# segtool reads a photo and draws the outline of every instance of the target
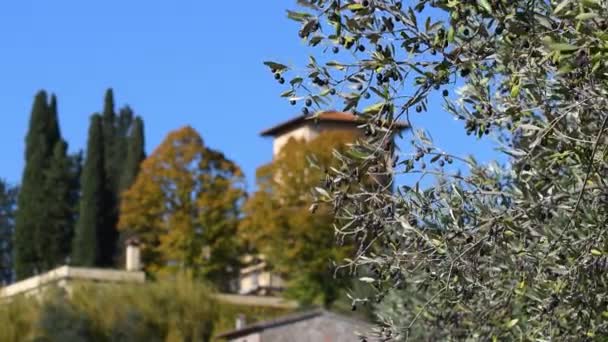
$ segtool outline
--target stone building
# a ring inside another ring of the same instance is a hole
[[[273,138],[273,156],[277,156],[281,149],[291,138],[309,141],[318,136],[321,132],[328,131],[359,131],[358,125],[362,122],[354,115],[349,113],[330,111],[326,111],[313,118],[303,115],[298,116],[274,126],[261,132],[260,135],[263,137],[269,137]]]
[[[356,132],[360,131],[359,126],[363,123],[358,117],[350,113],[331,111],[326,111],[313,118],[305,115],[300,115],[265,130],[259,134],[263,137],[269,137],[273,138],[273,157],[277,156],[285,144],[291,139],[301,139],[305,141],[310,141],[318,136],[320,133],[328,131],[351,131]],[[239,286],[239,294],[245,294],[265,295],[274,294],[283,290],[284,282],[279,276],[270,272],[270,267],[261,255],[259,256],[247,256],[244,260],[245,267],[240,271]],[[407,129],[407,124],[398,121],[395,126],[395,131],[401,131]]]
[[[270,271],[270,266],[266,261],[263,255],[248,255],[243,258],[243,262],[246,266],[240,270],[239,288],[238,293],[242,295],[252,295],[267,296],[276,294],[282,291],[285,285],[283,279]]]
[[[273,320],[264,321],[249,325],[245,324],[241,319],[237,319],[236,329],[231,331],[220,334],[216,338],[229,342],[264,342],[268,341],[277,342],[359,342],[359,335],[368,333],[371,328],[370,324],[362,321],[320,309],[311,311],[284,316]]]

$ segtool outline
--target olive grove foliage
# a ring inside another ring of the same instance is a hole
[[[360,247],[342,266],[377,291],[371,298],[353,298],[353,306],[378,302],[380,325],[371,338],[383,340],[604,340],[608,334],[608,188],[606,184],[608,135],[606,131],[608,100],[608,2],[604,0],[409,0],[301,0],[288,16],[301,24],[299,36],[317,50],[303,70],[271,61],[266,63],[286,90],[282,95],[294,104],[306,100],[305,112],[318,111],[343,101],[344,109],[358,113],[365,121],[366,138],[353,145],[351,151],[337,156],[341,166],[331,170],[333,179],[325,189],[318,189],[318,201],[332,203],[340,226],[336,230],[339,238],[355,238]],[[436,147],[420,127],[412,127],[412,146],[397,149],[391,141],[391,127],[414,111],[425,113],[428,97],[437,91],[444,96],[446,112],[465,123],[463,133],[478,135],[479,139],[497,138],[509,161],[506,166],[478,164],[473,158],[452,155]],[[415,181],[399,187],[360,187],[361,175],[392,175],[401,173],[419,176],[437,176],[435,185],[425,188]],[[459,88],[456,94],[446,88]]]

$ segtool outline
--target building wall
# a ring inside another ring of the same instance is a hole
[[[239,293],[244,294],[250,293],[257,288],[257,274],[248,274],[245,276],[241,276],[241,277],[239,281]]]
[[[315,138],[321,133],[327,131],[351,131],[356,132],[360,130],[351,122],[320,122],[316,123],[311,120],[310,122],[297,128],[274,137],[273,144],[273,156],[276,156],[287,142],[292,138],[299,140],[309,141]],[[241,294],[248,294],[254,292],[258,289],[263,287],[284,288],[285,284],[284,280],[277,275],[266,271],[254,271],[242,273],[239,282],[239,287],[238,292]],[[280,175],[277,173],[275,180],[280,181]]]
[[[354,333],[367,331],[368,327],[357,321],[339,318],[330,314],[326,314],[309,319],[268,329],[261,332],[261,341],[286,342],[360,342],[359,337]]]
[[[349,123],[331,122],[324,122],[316,123],[313,121],[307,124],[278,136],[275,137],[273,143],[273,156],[276,156],[284,145],[292,138],[297,139],[302,139],[306,141],[310,141],[316,137],[322,132],[329,131],[349,131],[356,132],[360,130],[355,124],[348,122]]]
[[[285,285],[282,279],[276,275],[268,271],[264,270],[259,270],[257,271],[252,271],[245,275],[242,275],[240,279],[239,293],[243,294],[250,293],[260,288],[281,288]]]
[[[273,143],[273,156],[275,156],[279,153],[281,149],[291,138],[298,139],[303,139],[306,141],[308,141],[315,137],[317,133],[312,129],[311,129],[310,125],[305,125],[275,137]]]
[[[63,266],[40,275],[31,277],[21,281],[2,288],[0,288],[0,298],[8,298],[17,295],[36,295],[50,286],[57,286],[69,289],[70,283],[74,281],[86,281],[116,283],[141,283],[145,282],[145,274],[142,272],[130,272],[118,270],[87,268],[81,268],[75,267]]]

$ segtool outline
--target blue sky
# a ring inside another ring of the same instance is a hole
[[[153,150],[169,131],[189,124],[199,131],[208,145],[221,150],[244,169],[251,187],[254,182],[255,168],[270,160],[272,151],[271,142],[258,136],[259,131],[297,114],[299,110],[277,96],[282,90],[262,63],[266,60],[278,60],[294,65],[303,66],[310,51],[297,37],[298,26],[286,18],[285,12],[295,1],[130,0],[80,1],[59,0],[51,1],[18,0],[0,2],[0,101],[2,121],[0,133],[0,177],[15,183],[19,181],[23,166],[24,142],[33,96],[40,88],[57,94],[62,133],[73,151],[84,147],[90,113],[101,110],[104,90],[109,87],[114,88],[117,105],[129,104],[145,120],[147,151]],[[494,155],[489,144],[464,136],[459,124],[441,110],[441,101],[439,97],[431,103],[430,112],[414,117],[415,123],[429,127],[435,140],[457,154],[473,153],[485,161]]]

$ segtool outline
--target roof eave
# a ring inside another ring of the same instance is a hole
[[[286,317],[273,320],[264,321],[252,324],[243,328],[230,331],[220,334],[216,336],[219,340],[220,338],[227,339],[239,337],[260,331],[261,331],[275,327],[284,325],[316,317],[325,313],[325,310],[321,309],[316,309],[318,310],[314,310],[297,314],[289,315]]]

